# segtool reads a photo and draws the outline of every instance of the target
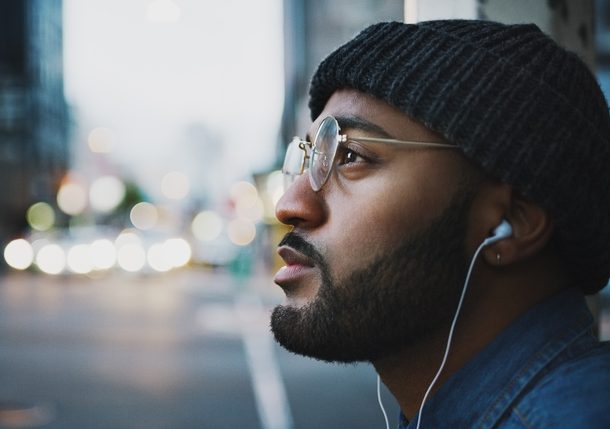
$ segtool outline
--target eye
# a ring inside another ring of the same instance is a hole
[[[368,162],[366,158],[355,150],[348,147],[339,147],[337,153],[337,165],[341,166],[344,165],[357,163],[361,163]]]

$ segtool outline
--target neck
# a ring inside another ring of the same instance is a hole
[[[395,354],[376,360],[373,364],[381,379],[398,402],[402,412],[408,419],[412,419],[419,410],[423,398],[430,384],[439,370],[445,351],[449,328],[448,326],[436,336],[411,347],[406,348]],[[463,334],[467,329],[456,329],[452,342],[451,350],[444,368],[432,389],[428,399],[439,389],[450,376],[458,370],[480,350],[484,347],[482,339]],[[458,344],[468,344],[468,347],[459,347]]]
[[[425,392],[439,367],[441,357],[440,353],[441,343],[434,344],[430,343],[404,349],[393,355],[384,357],[373,362],[375,368],[381,379],[397,401],[403,413],[408,419],[412,419],[419,409],[420,404]],[[418,358],[427,355],[435,358],[423,359]],[[438,381],[438,386],[444,379]]]

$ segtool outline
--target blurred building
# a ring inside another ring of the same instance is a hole
[[[0,242],[5,242],[7,238],[23,229],[25,225],[25,210],[33,201],[53,201],[58,181],[65,171],[68,160],[68,113],[63,86],[62,0],[3,0],[0,16],[0,109],[0,181],[2,188],[0,195]]]
[[[335,48],[346,42],[368,25],[381,21],[402,21],[404,14],[403,0],[335,0],[331,2],[320,0],[284,0],[285,66],[285,100],[280,143],[284,146],[278,150],[278,166],[283,160],[284,148],[294,135],[305,132],[309,122],[309,113],[307,107],[307,93],[310,80],[319,62]]]
[[[598,78],[607,98],[610,104],[610,0],[596,0],[595,21],[596,31],[597,63],[596,62]]]

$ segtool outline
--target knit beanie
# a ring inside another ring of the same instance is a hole
[[[311,81],[309,105],[312,119],[318,117],[332,93],[341,88],[351,88],[376,96],[405,113],[460,147],[463,153],[491,176],[510,185],[545,209],[554,221],[556,247],[575,280],[586,294],[596,293],[605,285],[610,275],[610,120],[607,103],[592,73],[576,55],[560,47],[534,25],[506,25],[488,21],[444,20],[407,24],[395,22],[373,24],[353,39],[330,54],[320,65]]]

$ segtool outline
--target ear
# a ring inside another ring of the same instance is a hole
[[[537,204],[511,189],[510,196],[510,201],[504,216],[512,226],[512,235],[488,246],[483,252],[483,256],[490,265],[497,266],[504,266],[528,259],[542,251],[550,240],[553,234],[553,223],[547,212]]]

